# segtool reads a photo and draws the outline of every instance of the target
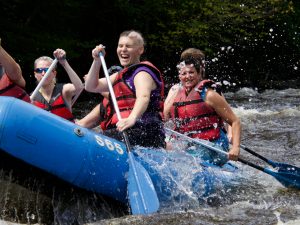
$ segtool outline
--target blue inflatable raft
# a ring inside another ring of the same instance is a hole
[[[125,144],[116,140],[77,125],[23,101],[10,97],[0,97],[0,149],[23,161],[58,177],[63,180],[81,188],[114,198],[119,201],[128,202],[127,191],[127,178],[129,166],[128,161],[128,155]],[[160,203],[178,194],[172,193],[180,181],[186,178],[185,172],[192,174],[193,177],[187,181],[194,191],[200,196],[206,196],[210,193],[222,182],[227,183],[234,175],[235,167],[228,165],[222,168],[214,165],[198,163],[195,157],[183,152],[170,152],[160,149],[152,149],[138,148],[134,150],[134,159],[144,167],[149,174],[156,190]],[[182,160],[188,160],[191,164],[187,169],[187,171],[183,171],[182,166],[175,167],[178,164],[187,165],[187,161]],[[182,187],[175,189],[181,193]]]

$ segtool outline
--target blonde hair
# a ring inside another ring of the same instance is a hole
[[[34,69],[36,69],[36,66],[39,61],[45,61],[50,63],[51,65],[54,60],[50,57],[46,56],[42,56],[38,58],[34,61]],[[54,84],[56,84],[56,77],[54,77],[53,80]],[[56,64],[53,69],[54,70],[56,70],[57,66]]]
[[[54,60],[50,57],[46,56],[42,56],[38,58],[34,61],[34,69],[35,69],[38,62],[41,61],[45,61],[50,63],[51,65]],[[54,68],[55,70],[56,68],[56,64]]]
[[[141,33],[137,31],[133,30],[127,30],[129,31],[125,31],[120,34],[120,38],[123,37],[128,37],[136,40],[136,43],[140,46],[144,46],[145,44],[144,38],[143,37]]]

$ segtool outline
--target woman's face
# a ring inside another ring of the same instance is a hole
[[[184,87],[185,87],[187,91],[189,91],[193,88],[200,82],[201,78],[201,77],[200,73],[198,73],[194,66],[195,65],[190,64],[192,65],[182,65],[179,69],[179,78],[183,86]]]
[[[42,60],[41,60],[37,62],[34,69],[34,73],[36,78],[38,82],[40,82],[44,75],[45,75],[51,64],[51,62]],[[45,85],[51,83],[55,76],[56,76],[56,72],[54,68],[51,72],[51,73],[45,82]]]
[[[137,41],[133,38],[132,38],[124,36],[122,38],[121,36],[118,43],[117,52],[117,53],[120,63],[123,67],[127,67],[133,64],[135,64],[139,62],[140,61],[140,57],[143,52],[144,49],[143,46],[139,45]]]

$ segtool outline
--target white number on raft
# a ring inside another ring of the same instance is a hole
[[[124,151],[121,146],[121,145],[108,139],[100,137],[101,136],[95,136],[96,142],[101,146],[106,146],[109,150],[113,151],[116,150],[118,154],[122,155],[124,152]]]

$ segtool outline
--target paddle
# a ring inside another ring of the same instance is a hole
[[[297,176],[300,176],[300,168],[299,168],[295,166],[284,163],[279,162],[275,162],[269,159],[268,159],[261,155],[257,153],[245,146],[246,145],[241,144],[240,147],[248,152],[253,155],[261,159],[270,165],[274,168],[279,169],[277,170],[281,172],[293,174]]]
[[[51,64],[47,71],[41,80],[38,84],[37,86],[31,95],[30,98],[32,101],[35,98],[42,85],[43,85],[45,81],[49,76],[52,71],[56,65],[58,61],[56,58],[55,58]]]
[[[292,187],[300,189],[300,175],[291,173],[290,172],[289,170],[285,170],[281,171],[280,170],[276,171],[271,170],[268,168],[264,168],[262,167],[245,160],[238,157],[238,161],[259,170],[272,176],[276,179],[282,184],[286,187]],[[201,140],[192,138],[167,128],[164,128],[168,131],[180,137],[182,137],[190,141],[203,146],[216,152],[224,154],[228,156],[228,153],[212,146],[207,144],[203,141]]]
[[[159,207],[159,203],[158,198],[151,179],[148,173],[142,165],[135,161],[127,135],[125,131],[123,131],[122,134],[124,138],[128,154],[129,161],[128,184],[129,201],[131,209],[132,214],[147,214],[152,213],[157,211]],[[121,115],[109,76],[105,61],[101,51],[99,55],[100,57],[105,76],[108,84],[109,90],[118,119],[119,120],[121,119]]]
[[[287,171],[279,171],[281,170],[276,171],[270,170],[271,169],[265,167],[265,168],[258,165],[252,163],[243,159],[240,158],[237,160],[247,165],[257,169],[270,175],[276,178],[280,183],[286,187],[289,187],[296,188],[300,189],[300,176],[296,174],[291,173]]]
[[[72,107],[80,95],[84,89],[84,83],[82,87],[78,92],[72,99],[71,103],[71,107]]]

